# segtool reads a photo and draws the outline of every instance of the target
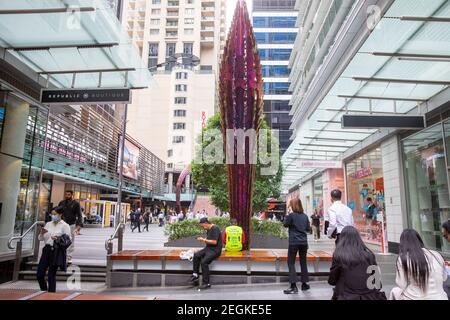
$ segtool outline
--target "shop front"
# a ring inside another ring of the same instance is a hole
[[[378,147],[353,160],[346,163],[347,195],[347,204],[353,211],[355,225],[365,242],[377,245],[381,245],[383,240],[382,237],[382,223],[385,223],[386,219],[384,219],[385,207],[384,179],[383,174],[381,148]],[[383,229],[386,230],[386,224]]]
[[[40,183],[43,163],[43,156],[42,149],[38,147],[45,132],[40,132],[46,127],[47,115],[47,110],[30,104],[11,92],[0,91],[1,124],[0,129],[0,170],[1,174],[0,185],[0,261],[10,259],[12,252],[7,245],[9,238],[22,234],[36,221],[38,212],[47,208],[49,201],[49,191]],[[34,240],[32,232],[23,239],[23,249],[26,253],[34,248]]]
[[[404,161],[404,170],[406,191],[408,210],[407,214],[408,222],[408,226],[419,232],[427,248],[439,251],[446,256],[450,256],[450,245],[442,236],[441,225],[450,218],[450,197],[449,193],[450,157],[450,119],[446,119],[420,132],[409,136],[402,140],[402,145]]]

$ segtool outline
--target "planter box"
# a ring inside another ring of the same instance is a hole
[[[257,234],[251,236],[251,249],[288,249],[288,239],[282,239],[271,236],[261,235]],[[197,241],[195,237],[188,237],[180,239],[171,241],[169,241],[163,245],[166,247],[173,247],[200,248],[204,247],[204,244]]]

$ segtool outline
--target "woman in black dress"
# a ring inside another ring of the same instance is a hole
[[[334,253],[328,283],[333,286],[335,286],[334,291],[333,300],[386,300],[385,293],[380,291],[381,287],[381,274],[377,265],[375,256],[371,250],[365,245],[361,238],[357,229],[351,226],[347,226],[343,230],[340,235],[339,241]]]

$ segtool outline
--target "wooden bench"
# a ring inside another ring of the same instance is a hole
[[[188,249],[168,248],[156,250],[127,250],[107,256],[107,287],[124,286],[134,287],[136,286],[167,285],[186,284],[192,271],[192,262],[180,259],[180,253]],[[230,280],[234,280],[239,283],[270,282],[281,282],[287,279],[288,272],[287,261],[287,250],[263,249],[251,249],[253,250],[234,253],[223,251],[221,256],[211,264],[212,278],[219,275]],[[312,276],[323,276],[328,275],[332,257],[331,253],[320,251],[310,251],[307,258],[309,271]],[[115,276],[123,277],[123,281],[116,281]]]

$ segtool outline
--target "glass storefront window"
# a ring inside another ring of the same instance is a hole
[[[382,230],[380,214],[385,213],[384,188],[384,181],[382,163],[381,149],[378,148],[346,164],[347,180],[347,193],[348,205],[353,211],[355,226],[360,233],[364,241],[381,246],[382,236]],[[375,206],[370,206],[370,199]]]
[[[20,235],[24,232],[39,218],[43,218],[41,214],[43,209],[47,211],[50,195],[45,188],[41,188],[40,194],[40,184],[42,160],[43,155],[42,140],[44,137],[41,133],[39,128],[45,128],[47,117],[46,113],[37,107],[31,106],[29,112],[23,157],[22,167],[20,179],[20,187],[17,202],[17,207],[14,232],[15,235]],[[33,233],[31,232],[23,239],[23,249],[33,249],[34,239]]]
[[[4,106],[0,105],[0,145],[1,145],[3,129],[3,125],[5,117],[5,112],[6,110]]]
[[[318,213],[323,217],[323,186],[322,175],[318,177],[313,179],[313,210],[317,208]]]
[[[407,188],[409,225],[420,233],[425,243],[428,248],[437,250],[447,255],[450,254],[450,245],[442,238],[441,225],[450,218],[450,204],[447,157],[444,144],[444,128],[446,128],[446,145],[449,146],[449,138],[450,134],[448,125],[440,123],[436,125],[411,136],[403,140],[403,150],[405,162],[405,176]]]

